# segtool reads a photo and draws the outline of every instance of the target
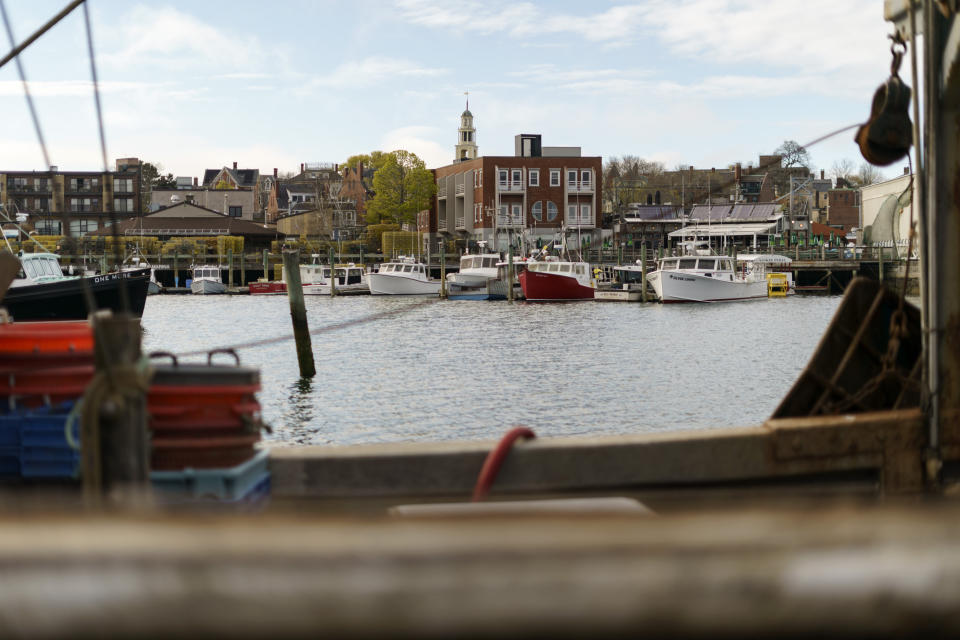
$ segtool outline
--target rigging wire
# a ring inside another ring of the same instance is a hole
[[[22,43],[16,47],[0,60],[0,68],[16,57],[42,35],[59,22],[70,13],[85,0],[73,0],[70,4],[36,31]]]
[[[93,37],[88,6],[88,2],[83,2],[83,11],[94,96],[103,165],[104,188],[106,186],[109,171],[108,158],[101,104],[93,41]],[[118,224],[114,203],[110,203],[109,210],[109,218],[111,222],[115,263],[118,270],[122,267],[123,256],[121,252]],[[129,313],[131,306],[127,280],[121,279],[119,287],[121,310],[125,313]],[[112,194],[112,184],[110,189],[107,193]]]
[[[15,55],[15,61],[16,65],[34,126],[44,159],[46,169],[49,170],[51,163],[39,120],[29,88],[22,62],[19,55]],[[0,0],[0,10],[9,42],[11,47],[16,47],[16,44],[9,18],[6,9],[4,0]]]

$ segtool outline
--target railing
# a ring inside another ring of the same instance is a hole
[[[498,190],[501,192],[525,192],[525,184],[521,182],[522,183],[508,183],[498,182]]]
[[[457,184],[455,188],[455,193],[457,196],[464,195],[465,191],[465,185],[463,184]]]
[[[459,215],[461,216],[456,216],[455,223],[455,227],[457,230],[461,230],[465,229],[465,223],[464,225],[465,220],[463,215]]]
[[[163,235],[180,236],[205,236],[230,235],[230,229],[163,229]],[[125,229],[124,235],[138,236],[148,234],[149,230],[143,231],[136,229]]]
[[[447,189],[445,186],[437,189],[437,196],[443,198],[447,197]]]
[[[438,221],[437,227],[438,231],[445,232],[447,231],[448,225],[446,218],[440,218]]]
[[[593,192],[594,188],[592,182],[585,183],[581,182],[567,182],[567,192],[576,192],[580,193],[589,192]]]
[[[12,183],[8,182],[7,186],[7,190],[12,192],[23,193],[31,193],[37,190],[35,188],[33,185],[19,185]]]
[[[497,215],[496,220],[498,228],[525,228],[525,223],[524,217],[522,214],[516,215],[509,214],[507,215]]]
[[[68,185],[66,191],[69,193],[92,193],[101,191],[99,186],[86,185],[80,186],[72,186]]]

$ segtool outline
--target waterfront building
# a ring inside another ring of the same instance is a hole
[[[16,216],[33,226],[39,235],[63,235],[79,237],[110,223],[111,217],[127,217],[141,211],[141,164],[138,158],[123,158],[115,160],[115,170],[111,172],[91,171],[61,171],[54,165],[47,171],[26,171],[14,170],[0,171],[0,202],[8,216]]]
[[[721,250],[731,246],[754,249],[770,246],[776,243],[787,233],[795,233],[798,229],[805,234],[809,232],[809,226],[798,227],[795,221],[792,230],[790,220],[785,216],[781,205],[777,203],[738,203],[717,205],[697,205],[692,208],[686,220],[687,225],[668,234],[673,246],[687,238],[693,237],[708,239],[715,250]]]
[[[153,189],[151,195],[150,212],[175,205],[181,202],[190,202],[232,217],[255,222],[264,222],[264,217],[261,193],[262,186],[259,169],[238,169],[238,162],[233,162],[232,168],[225,166],[219,169],[206,169],[201,183],[195,177],[191,186],[188,178],[177,178],[177,186],[172,189]]]
[[[303,163],[299,174],[289,179],[278,181],[277,185],[275,222],[280,236],[306,236],[310,238],[339,241],[349,241],[359,237],[363,229],[363,219],[358,215],[357,201],[365,202],[366,192],[360,193],[362,185],[359,173],[349,171],[345,172],[349,179],[339,173],[339,165],[335,163]],[[350,192],[344,193],[344,184],[350,184]]]
[[[841,228],[845,231],[860,227],[860,190],[855,187],[842,178],[838,177],[836,187],[828,191],[827,223],[833,226]]]
[[[514,156],[479,156],[472,113],[468,109],[462,113],[455,152],[457,160],[449,165],[433,169],[437,190],[431,208],[418,216],[418,229],[423,235],[426,250],[437,251],[439,243],[455,240],[462,249],[484,240],[493,250],[505,250],[508,245],[519,248],[523,240],[528,245],[556,240],[563,229],[580,246],[599,240],[599,205],[602,201],[602,158],[582,156],[580,147],[543,147],[541,134],[520,134],[515,137]]]
[[[231,236],[244,238],[244,248],[247,252],[270,248],[272,241],[277,239],[276,231],[261,224],[212,210],[192,202],[181,202],[144,215],[127,219],[117,223],[116,228],[108,225],[93,232],[91,236],[135,236],[153,237],[163,241],[175,240],[181,238]]]

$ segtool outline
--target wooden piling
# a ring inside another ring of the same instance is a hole
[[[269,262],[269,251],[265,248],[262,253],[262,258],[264,273],[264,281],[270,281]]]
[[[179,280],[179,276],[178,255],[175,249],[173,257],[174,282],[174,287],[180,287],[181,285]]]
[[[440,253],[441,269],[441,284],[439,296],[442,300],[447,298],[446,281],[446,272],[445,267],[446,263],[445,258],[445,248],[444,243],[441,243]]]
[[[512,250],[512,246],[508,250],[507,286],[507,297],[508,301],[513,302],[514,300],[513,274],[514,270]]]
[[[883,262],[884,254],[884,247],[880,246],[879,249],[879,262],[878,266],[879,276],[879,280],[882,284],[884,281],[884,260]]]
[[[646,246],[643,244],[641,252],[641,301],[645,303],[648,301],[647,294],[647,255]]]
[[[228,248],[227,252],[228,274],[228,287],[232,289],[234,287],[233,258],[233,252],[232,248]]]
[[[329,278],[330,292],[330,296],[334,298],[337,294],[336,289],[336,276],[334,254],[334,250],[332,245],[329,250],[330,274]]]
[[[139,319],[126,314],[99,312],[92,317],[95,342],[95,375],[84,395],[81,415],[82,471],[84,500],[89,507],[96,507],[125,502],[146,492],[149,485],[150,447],[147,426],[146,393],[148,382],[137,366],[141,356],[141,328]]]
[[[316,373],[308,324],[307,320],[303,290],[301,283],[299,269],[299,250],[286,250],[282,253],[284,270],[297,353],[301,378],[313,378]]]

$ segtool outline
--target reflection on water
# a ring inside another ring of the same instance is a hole
[[[259,395],[266,421],[274,427],[273,439],[293,443],[338,444],[397,441],[496,438],[512,425],[525,424],[541,436],[614,434],[759,424],[770,414],[808,360],[841,298],[806,297],[711,305],[669,305],[584,302],[567,304],[447,301],[424,305],[408,299],[366,296],[330,298],[319,296],[306,300],[311,330],[339,323],[342,328],[312,336],[317,375],[312,381],[300,381],[293,341],[283,341],[239,350],[244,365],[261,368],[263,390]],[[280,296],[151,296],[143,317],[145,351],[163,349],[178,353],[229,346],[291,333],[288,300]],[[380,319],[363,323],[372,314]]]

